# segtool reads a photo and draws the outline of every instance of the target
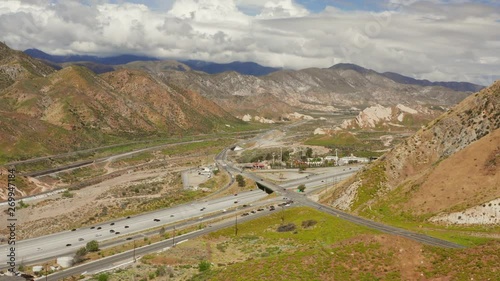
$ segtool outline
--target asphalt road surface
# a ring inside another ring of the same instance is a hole
[[[125,263],[132,263],[134,260],[134,256],[137,258],[148,253],[164,251],[173,246],[173,239],[168,239],[163,241],[159,242],[133,250],[131,250],[95,261],[69,268],[63,271],[57,272],[47,276],[48,277],[42,276],[36,280],[41,280],[56,281],[68,277],[85,273],[91,274],[107,270]],[[178,244],[183,241],[190,239],[221,229],[229,227],[235,227],[235,220],[230,219],[219,223],[213,224],[209,227],[193,232],[182,235],[175,238],[175,243]],[[244,217],[238,217],[238,223],[241,223],[267,215],[270,212],[266,210],[259,213]]]
[[[25,263],[63,256],[71,256],[81,247],[91,240],[95,240],[99,242],[124,236],[156,227],[188,219],[194,218],[199,219],[212,213],[222,213],[222,210],[245,204],[249,204],[265,197],[267,193],[257,190],[241,193],[236,196],[233,195],[205,201],[199,201],[153,212],[117,220],[79,229],[71,230],[49,235],[26,240],[16,241],[16,260]],[[7,259],[6,255],[0,255],[0,269],[7,267],[6,263]],[[0,248],[0,253],[7,253],[8,245],[3,244]]]

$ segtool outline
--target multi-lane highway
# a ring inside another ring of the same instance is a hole
[[[199,201],[153,212],[131,217],[108,222],[87,227],[58,233],[26,240],[21,240],[16,242],[16,260],[26,263],[68,255],[72,255],[81,247],[91,240],[95,240],[100,242],[125,236],[138,232],[168,224],[174,223],[188,219],[193,219],[202,220],[205,216],[215,213],[222,213],[226,210],[238,206],[251,203],[263,198],[268,195],[257,188],[257,190],[246,192],[205,201]],[[6,268],[6,255],[0,255],[0,268]],[[7,253],[8,245],[1,245],[0,252]]]
[[[165,251],[172,247],[174,242],[173,239],[167,239],[156,243],[124,252],[98,260],[73,267],[47,276],[47,277],[44,276],[36,280],[58,281],[71,276],[77,276],[81,274],[87,273],[91,274],[103,271],[105,271],[123,264],[129,264],[134,261],[134,257],[138,258],[148,253]],[[213,224],[209,227],[175,237],[175,243],[176,245],[184,241],[195,238],[213,231],[229,227],[234,227],[236,222],[232,219],[229,219]],[[267,215],[270,211],[262,211],[251,216],[247,216],[238,218],[238,223],[242,223]]]

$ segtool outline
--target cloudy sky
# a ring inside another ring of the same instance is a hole
[[[438,81],[449,80],[473,82],[486,85],[500,78],[500,0],[303,0],[81,0],[1,0],[0,5],[0,39],[14,49],[37,48],[51,54],[88,54],[102,56],[121,54],[140,54],[172,59],[195,59],[218,62],[253,61],[263,65],[296,69],[311,67],[327,67],[340,62],[353,63],[382,72],[391,71],[415,77]]]

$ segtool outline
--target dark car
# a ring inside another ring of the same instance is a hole
[[[101,227],[97,227],[97,230],[103,229]]]
[[[70,230],[72,231],[76,231],[75,227],[74,229]]]
[[[110,233],[114,233],[115,231],[111,229],[112,230],[109,230]]]
[[[120,232],[115,232],[115,234],[120,234]]]
[[[110,225],[114,225],[116,223],[113,222],[111,223],[110,224]]]
[[[132,217],[128,216],[127,215],[126,219],[130,219]]]
[[[155,222],[159,222],[161,220],[156,218],[154,220]]]
[[[125,226],[123,227],[125,228],[129,228],[129,226],[127,225]]]
[[[66,244],[67,247],[73,245],[71,244]]]
[[[131,240],[133,238],[131,237],[127,237],[126,240]]]
[[[173,213],[172,215],[171,213],[170,217],[174,217]]]
[[[95,226],[91,226],[93,227],[90,227],[90,229],[95,229]]]

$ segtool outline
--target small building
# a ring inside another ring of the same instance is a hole
[[[252,166],[253,169],[267,169],[268,167],[268,165],[262,162],[256,162],[258,163],[253,163]]]
[[[336,163],[338,161],[338,157],[336,156],[325,156],[324,159],[325,162],[330,162],[334,161]]]
[[[368,163],[371,161],[367,158],[361,157],[357,157],[352,154],[349,156],[345,157],[341,157],[338,162],[338,165],[344,165],[356,163]]]

